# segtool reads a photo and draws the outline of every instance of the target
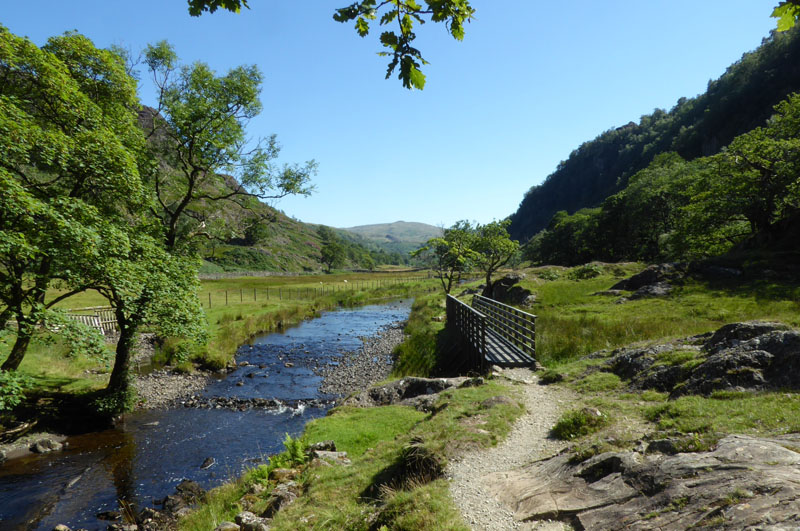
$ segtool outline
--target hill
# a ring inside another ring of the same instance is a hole
[[[773,33],[757,50],[745,54],[718,79],[710,82],[705,93],[693,98],[681,98],[670,111],[658,109],[651,114],[642,116],[638,124],[633,122],[609,130],[574,150],[542,184],[532,187],[524,196],[517,211],[511,215],[512,223],[509,230],[513,238],[525,241],[547,226],[554,214],[559,211],[575,212],[583,208],[597,206],[607,197],[623,189],[632,175],[644,168],[660,153],[674,151],[687,160],[715,154],[737,136],[761,125],[773,112],[773,107],[791,93],[800,89],[800,34],[796,28],[786,33]]]
[[[236,178],[230,175],[219,174],[220,179],[209,180],[198,189],[198,197],[186,211],[187,219],[179,223],[179,233],[196,248],[203,259],[202,273],[238,271],[310,272],[320,271],[324,268],[321,258],[322,238],[319,225],[305,223],[290,217],[246,192]],[[147,139],[162,164],[162,180],[158,187],[170,205],[177,203],[186,188],[180,172],[175,169],[180,163],[172,158],[170,147],[175,142],[165,132],[164,128],[153,128],[154,121],[162,119],[155,108],[144,106],[139,112],[139,124],[147,132],[154,131]],[[341,268],[370,268],[376,265],[403,263],[403,256],[393,255],[357,235],[342,232],[338,236],[344,249],[344,259]],[[202,198],[210,195],[228,197],[226,201],[213,201]]]
[[[396,252],[404,255],[416,249],[430,239],[442,235],[442,229],[425,223],[398,221],[397,222],[356,226],[342,229],[360,236],[366,240],[374,243],[386,251],[392,253]]]

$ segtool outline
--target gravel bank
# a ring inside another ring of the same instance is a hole
[[[324,393],[340,395],[346,395],[366,389],[375,383],[387,379],[393,367],[392,350],[403,341],[405,322],[397,322],[389,325],[375,335],[362,338],[363,344],[361,349],[343,355],[337,366],[328,366],[319,368],[315,372],[324,378],[319,390]]]
[[[517,420],[508,438],[496,447],[469,452],[449,464],[447,471],[451,493],[456,505],[461,511],[467,524],[474,530],[498,530],[512,529],[554,531],[570,530],[569,526],[556,521],[538,522],[518,522],[514,520],[512,511],[498,503],[487,489],[484,479],[491,473],[509,470],[535,460],[553,456],[568,444],[548,438],[549,430],[556,422],[562,410],[567,409],[575,399],[567,390],[550,386],[538,385],[538,377],[529,369],[519,368],[499,371],[501,375],[511,380],[522,383],[526,413]]]
[[[138,396],[137,409],[161,409],[169,407],[180,399],[189,397],[203,390],[209,382],[209,376],[202,374],[192,374],[176,373],[169,370],[163,369],[135,378],[133,384]]]

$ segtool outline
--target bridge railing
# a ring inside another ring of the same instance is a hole
[[[486,326],[504,338],[524,353],[535,359],[535,322],[536,316],[513,307],[483,296],[475,295],[472,302],[472,306],[486,317]]]
[[[487,317],[479,311],[447,294],[446,305],[447,315],[446,326],[452,331],[459,335],[463,347],[467,350],[470,366],[480,373],[485,372],[486,336]]]

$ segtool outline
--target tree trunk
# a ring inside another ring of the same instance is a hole
[[[139,328],[129,320],[117,315],[120,332],[120,336],[117,344],[114,364],[107,388],[106,389],[109,393],[121,396],[127,395],[130,389],[130,360],[134,350],[136,337]]]
[[[20,330],[18,333],[16,340],[8,357],[0,368],[0,370],[9,371],[16,371],[24,357],[31,339],[31,334],[22,332],[22,325],[20,325]]]

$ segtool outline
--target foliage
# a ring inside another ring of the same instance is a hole
[[[800,19],[800,0],[785,0],[780,2],[778,6],[775,7],[771,15],[772,17],[777,18],[777,31],[786,31],[794,27],[798,19]]]
[[[305,453],[307,445],[301,437],[293,438],[287,432],[283,442],[285,451],[279,454],[270,457],[269,463],[271,468],[294,468],[306,462],[307,458]]]
[[[301,165],[286,165],[277,168],[273,161],[279,154],[280,148],[274,135],[249,146],[245,127],[247,122],[259,114],[262,106],[258,98],[263,74],[254,66],[240,66],[219,77],[208,65],[199,62],[179,68],[177,55],[165,40],[146,48],[145,63],[159,93],[158,106],[145,121],[146,134],[162,165],[154,177],[153,188],[165,232],[165,245],[171,250],[187,245],[195,237],[221,238],[229,228],[217,223],[221,203],[231,202],[246,210],[251,210],[253,200],[310,194],[309,178],[316,172],[316,164],[313,160]]]
[[[18,323],[16,343],[2,368],[13,371],[20,365],[32,337],[47,309],[59,300],[45,302],[46,291],[52,281],[59,280],[69,289],[63,298],[86,289],[94,281],[86,275],[87,267],[103,263],[107,253],[115,253],[119,243],[111,236],[126,222],[125,213],[142,207],[144,199],[140,178],[142,136],[136,122],[136,83],[128,75],[119,57],[111,51],[98,49],[86,38],[74,32],[52,38],[40,49],[26,39],[17,37],[0,27],[0,143],[0,184],[2,207],[0,225],[0,328],[13,314]]]
[[[589,263],[571,269],[566,275],[572,280],[585,280],[597,277],[603,272],[602,268],[596,264]]]
[[[651,164],[631,177],[627,188],[605,200],[601,208],[581,211],[571,215],[561,211],[554,216],[549,227],[533,238],[526,248],[527,257],[535,262],[570,264],[591,260],[681,260],[719,255],[741,245],[762,246],[778,240],[784,228],[800,211],[800,95],[794,94],[774,107],[776,112],[765,125],[738,136],[718,154],[687,161],[672,152],[656,156]]]
[[[607,416],[595,410],[585,408],[583,409],[566,411],[559,419],[552,429],[553,436],[562,440],[569,440],[587,435],[600,429],[610,422]]]
[[[456,285],[461,279],[462,274],[470,269],[479,255],[474,251],[475,235],[474,230],[469,221],[461,220],[449,228],[445,229],[442,237],[432,238],[422,247],[413,253],[412,256],[419,256],[425,253],[433,255],[434,267],[438,274],[445,293],[449,294],[455,281]]]
[[[30,379],[26,376],[13,371],[0,370],[0,412],[11,410],[20,403],[24,396],[24,392],[31,384]]]
[[[379,26],[398,23],[398,32],[390,31],[382,32],[379,40],[386,50],[378,54],[382,56],[391,57],[386,75],[387,80],[397,68],[398,77],[406,88],[424,89],[425,77],[420,70],[421,64],[427,64],[419,50],[411,45],[417,36],[413,31],[415,22],[421,25],[428,20],[435,22],[443,22],[452,37],[459,41],[464,38],[464,22],[470,22],[475,11],[470,5],[468,0],[423,0],[424,6],[413,0],[394,0],[390,1],[360,0],[347,7],[336,9],[333,19],[343,23],[355,21],[355,30],[362,37],[368,36],[371,22],[379,19]],[[207,11],[213,14],[219,7],[238,14],[242,7],[249,8],[247,0],[188,0],[189,12],[192,16],[198,16]]]
[[[379,3],[375,0],[360,0],[344,8],[337,9],[333,19],[339,22],[355,21],[355,31],[364,38],[369,32],[371,22],[378,19],[381,26],[397,23],[399,31],[383,31],[380,37],[381,44],[386,50],[378,55],[391,57],[386,76],[387,80],[399,65],[398,77],[406,88],[424,89],[425,77],[420,70],[421,64],[427,64],[419,50],[411,45],[417,37],[413,31],[414,23],[424,24],[427,16],[432,22],[444,22],[450,35],[457,40],[462,40],[464,36],[464,23],[470,21],[475,12],[467,0],[423,0],[424,6],[413,0],[396,0]],[[381,14],[381,10],[388,6],[387,10]]]
[[[501,221],[494,221],[485,225],[476,225],[475,230],[475,240],[473,244],[473,249],[476,253],[475,260],[477,267],[485,273],[485,279],[487,290],[491,289],[492,283],[492,275],[500,268],[506,265],[515,255],[519,249],[519,242],[510,239],[507,228],[511,223],[510,219]]]
[[[325,226],[319,226],[318,233],[322,241],[320,252],[320,256],[321,262],[327,266],[327,271],[330,273],[333,267],[341,267],[345,259],[345,251],[338,237],[333,230]]]
[[[596,207],[612,195],[623,190],[632,176],[649,165],[657,154],[674,152],[688,162],[703,156],[716,154],[736,137],[762,124],[773,112],[773,106],[785,98],[800,85],[800,27],[783,33],[774,33],[755,51],[745,54],[718,79],[710,81],[706,92],[694,98],[680,98],[671,110],[658,109],[635,122],[612,128],[577,148],[539,185],[532,187],[524,196],[509,228],[512,237],[524,242],[543,229],[552,230],[554,216],[561,210],[573,215],[584,208]],[[557,263],[575,265],[592,259],[584,257],[569,260],[560,258]],[[650,211],[652,221],[657,221],[657,212]]]

